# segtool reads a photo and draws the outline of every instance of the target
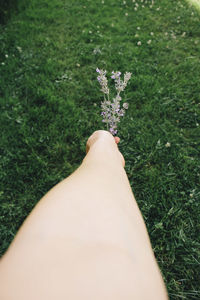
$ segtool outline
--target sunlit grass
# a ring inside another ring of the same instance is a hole
[[[199,10],[200,10],[200,0],[185,0],[189,2],[187,3],[189,3],[193,5]]]

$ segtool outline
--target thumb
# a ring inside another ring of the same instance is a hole
[[[120,141],[120,138],[118,137],[114,137],[116,143],[117,145]]]

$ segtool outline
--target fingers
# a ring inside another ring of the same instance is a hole
[[[95,144],[101,147],[102,149],[102,146],[105,150],[107,147],[113,151],[114,154],[117,149],[117,153],[117,154],[120,159],[124,168],[125,164],[125,161],[123,156],[119,150],[118,147],[119,141],[120,143],[120,138],[118,137],[113,137],[113,136],[110,132],[103,130],[99,130],[97,131],[96,131],[88,138],[86,146],[86,155],[93,146]]]
[[[117,145],[120,141],[120,138],[118,137],[114,137],[116,143]]]

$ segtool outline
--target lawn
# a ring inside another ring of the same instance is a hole
[[[132,77],[123,95],[130,106],[119,125],[118,134],[121,139],[119,147],[126,160],[126,171],[136,198],[145,220],[155,254],[162,272],[171,299],[200,299],[200,221],[200,63],[200,11],[183,0],[132,0],[80,0],[76,1],[64,0],[30,0],[18,14],[12,16],[6,25],[0,27],[0,122],[1,130],[0,153],[0,255],[5,252],[23,221],[42,196],[52,187],[74,171],[82,161],[85,153],[85,143],[94,130],[104,129],[100,113],[100,106],[103,98],[96,76],[96,68],[106,69],[110,75],[112,71],[131,72]]]

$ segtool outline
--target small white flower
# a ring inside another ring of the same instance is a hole
[[[169,148],[170,146],[171,148],[171,143],[167,142],[165,145],[165,147]]]
[[[137,26],[137,30],[140,30],[142,28],[138,27]]]
[[[95,54],[101,54],[101,52],[100,48],[96,47],[93,51],[93,54],[97,55]]]
[[[89,34],[92,34],[92,31],[89,31]]]
[[[128,109],[129,105],[128,103],[124,103],[123,106],[124,109]]]
[[[2,61],[1,65],[5,65],[4,61],[3,63]]]
[[[80,64],[78,63],[75,65],[78,67],[80,67]]]
[[[148,39],[147,44],[150,45],[152,41],[150,39],[149,41]]]
[[[22,52],[22,48],[18,46],[16,47],[19,52],[21,53]]]
[[[128,16],[128,13],[125,13],[125,16]]]
[[[139,37],[139,35],[137,34],[135,34],[135,37]]]
[[[142,41],[138,41],[137,44],[139,46],[141,46],[142,43],[140,42]]]
[[[137,7],[135,7],[134,10],[137,11]]]
[[[186,33],[187,32],[183,32],[182,35],[182,37],[185,37]]]
[[[152,32],[149,34],[152,36],[155,34]]]
[[[157,141],[157,145],[159,148],[161,144],[160,139]]]
[[[5,58],[8,58],[8,54],[7,55],[6,53]]]

